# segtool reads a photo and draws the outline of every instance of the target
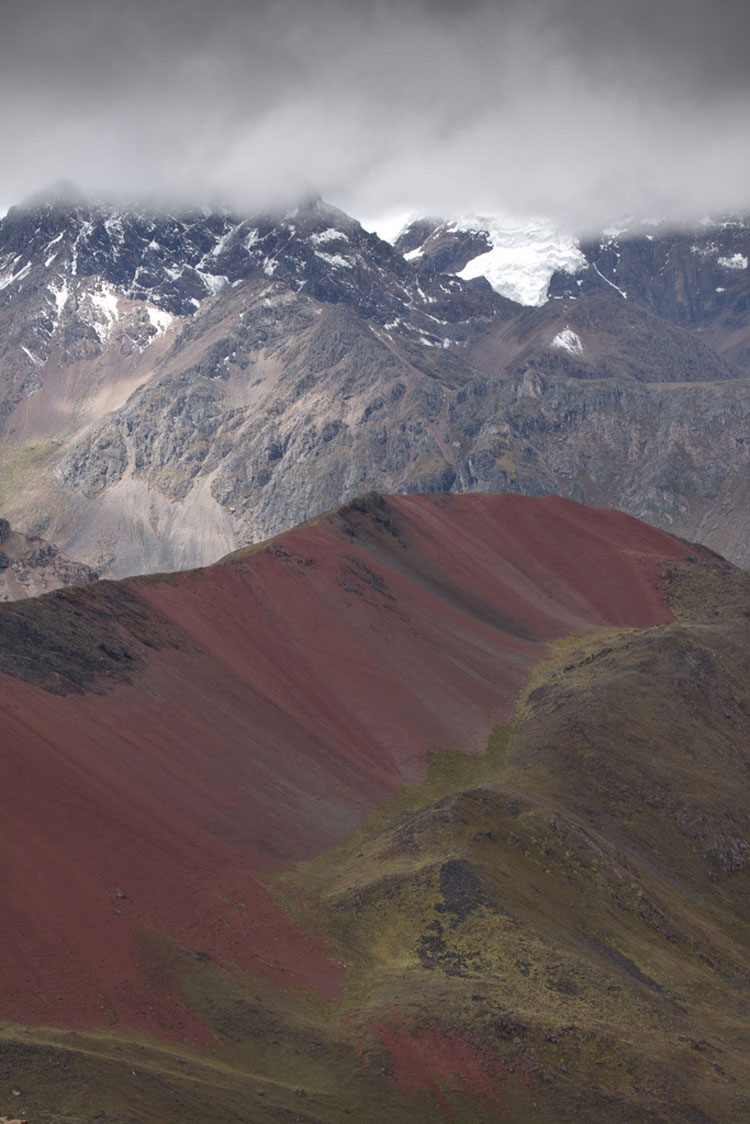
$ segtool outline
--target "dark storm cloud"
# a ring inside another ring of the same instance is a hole
[[[397,209],[437,212],[490,209],[543,212],[582,227],[628,211],[681,216],[748,205],[750,175],[748,46],[750,17],[745,4],[696,0],[515,0],[453,4],[440,0],[364,3],[340,0],[237,2],[69,0],[65,3],[6,0],[0,32],[0,143],[3,156],[0,202],[6,205],[46,183],[65,176],[93,188],[199,197],[225,197],[245,207],[292,198],[313,188],[361,216]]]

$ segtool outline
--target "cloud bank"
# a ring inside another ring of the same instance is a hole
[[[340,0],[217,1],[210,6],[189,0],[44,2],[8,0],[0,40],[0,205],[5,207],[52,181],[65,177],[92,189],[132,194],[153,193],[180,200],[225,200],[242,209],[289,201],[314,190],[361,218],[400,211],[434,214],[492,211],[541,214],[579,231],[629,214],[679,219],[750,207],[750,76],[746,60],[750,8],[733,0],[528,0],[464,3],[460,10],[442,0],[383,0],[375,4]]]

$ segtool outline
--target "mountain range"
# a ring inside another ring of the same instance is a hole
[[[575,1124],[743,1124],[750,1116],[748,1069],[750,805],[745,795],[750,739],[747,421],[750,407],[750,224],[737,216],[703,222],[690,231],[643,223],[578,242],[538,222],[519,225],[497,216],[416,219],[390,244],[315,196],[282,214],[122,205],[60,185],[0,218],[0,769],[3,795],[3,937],[0,943],[0,1120],[55,1124],[402,1124]]]
[[[111,577],[206,564],[235,548],[279,532],[365,492],[486,491],[564,495],[593,505],[617,507],[746,565],[750,559],[748,473],[750,227],[740,219],[718,221],[686,233],[656,226],[601,236],[597,241],[538,248],[534,276],[504,287],[530,306],[496,292],[502,256],[497,222],[419,220],[391,246],[340,211],[313,197],[288,213],[242,217],[217,208],[173,215],[140,207],[121,207],[63,188],[10,209],[0,226],[0,509],[15,527],[53,541],[69,556]]]

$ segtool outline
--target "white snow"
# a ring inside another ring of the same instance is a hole
[[[157,330],[157,334],[161,335],[166,332],[173,322],[174,318],[170,313],[152,306],[148,306],[146,310],[152,325]]]
[[[349,241],[348,237],[345,233],[334,228],[328,228],[322,232],[310,234],[309,241],[316,245],[334,241]]]
[[[592,262],[592,266],[601,279],[603,280],[620,294],[625,299],[627,299],[627,293],[620,288],[600,271],[596,264]]]
[[[60,289],[53,285],[49,286],[49,291],[53,296],[55,300],[58,320],[67,302],[70,292],[67,283],[63,281]]]
[[[565,350],[574,355],[582,355],[584,348],[579,336],[568,326],[560,332],[552,339],[550,346],[557,349]]]
[[[211,294],[216,294],[220,292],[229,285],[228,278],[224,275],[217,275],[206,272],[198,268],[196,271],[204,283]]]
[[[9,272],[0,277],[0,290],[6,288],[11,284],[21,280],[27,276],[31,269],[31,263],[29,262],[20,270],[15,275],[11,272]],[[13,262],[14,266],[18,258],[15,258]]]
[[[414,260],[423,255],[423,251],[421,247],[416,248],[416,249],[406,252],[403,256],[405,260],[409,261]]]
[[[315,250],[315,255],[330,265],[337,267],[343,267],[349,269],[353,269],[353,263],[340,255],[334,254],[329,254],[319,250]]]
[[[273,276],[277,267],[277,261],[270,258],[266,257],[263,264],[263,270],[266,276]]]
[[[102,339],[108,338],[114,325],[119,318],[119,307],[117,294],[108,284],[102,283],[101,290],[96,290],[90,293],[90,301],[97,314],[95,328]]]
[[[545,219],[521,219],[499,214],[484,216],[465,216],[457,219],[449,225],[448,230],[471,231],[486,231],[493,248],[472,259],[458,275],[464,279],[484,276],[496,292],[520,304],[528,306],[540,306],[546,302],[549,283],[554,272],[562,269],[573,275],[585,267],[587,263],[574,237],[558,230]]]
[[[50,250],[61,241],[63,237],[63,233],[61,232],[47,244],[47,248],[48,252]],[[56,250],[45,259],[45,268],[49,268],[52,263],[58,255],[58,250]]]
[[[26,355],[31,362],[36,366],[44,366],[44,361],[33,355],[27,347],[22,345],[21,349]]]
[[[748,257],[737,252],[730,257],[719,257],[717,264],[725,269],[736,270],[748,269]]]

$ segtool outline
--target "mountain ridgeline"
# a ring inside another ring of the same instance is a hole
[[[13,525],[52,541],[72,557],[110,576],[197,566],[367,492],[486,491],[565,495],[595,505],[617,507],[745,564],[750,561],[749,423],[750,419],[750,227],[736,219],[688,233],[652,228],[583,245],[578,272],[551,276],[547,303],[527,308],[497,293],[486,280],[456,275],[491,249],[490,232],[430,221],[413,224],[393,247],[338,210],[314,198],[285,214],[242,216],[221,210],[171,214],[121,207],[65,190],[12,208],[0,223],[0,509]]]
[[[750,802],[748,798],[750,574],[628,516],[553,497],[447,495],[369,496],[197,571],[100,582],[0,606],[0,768],[2,772],[4,933],[0,948],[0,1116],[61,1124],[237,1124],[383,1124],[539,1124],[745,1124],[750,1114],[747,1005],[750,998]]]

